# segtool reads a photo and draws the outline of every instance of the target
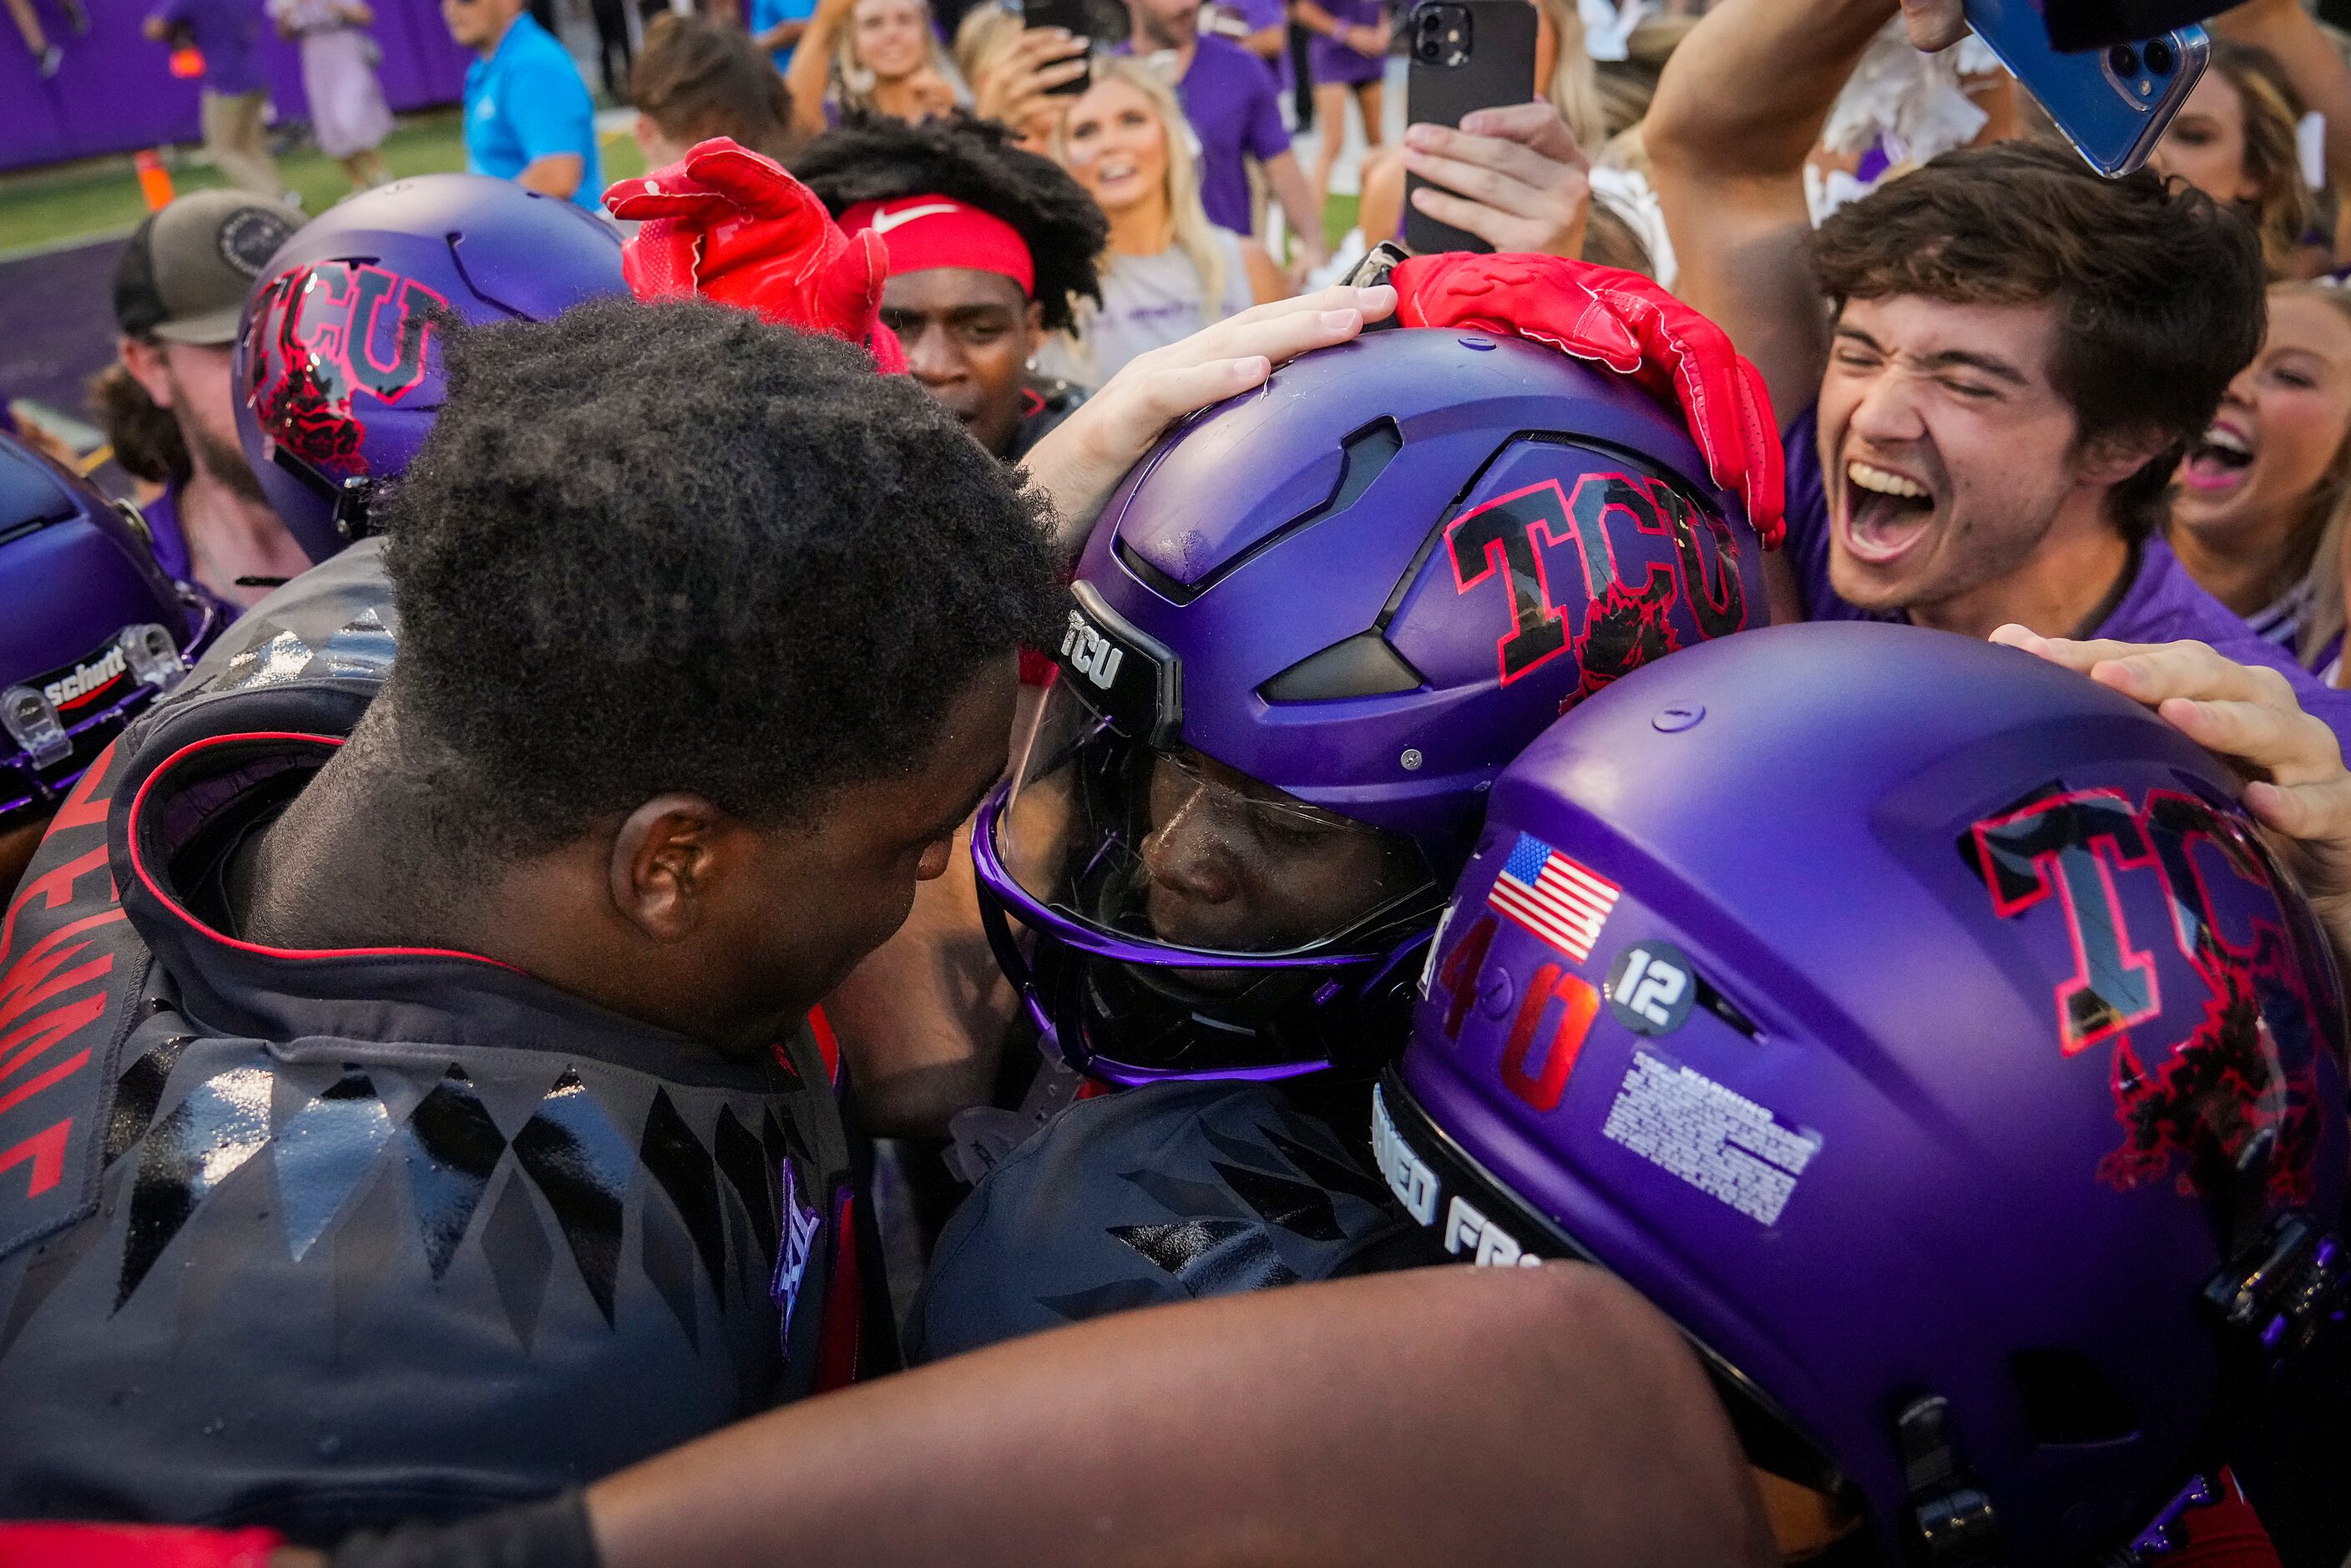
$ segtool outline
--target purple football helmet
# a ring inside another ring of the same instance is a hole
[[[1379,1165],[1400,1201],[1457,1256],[1493,1264],[1583,1257],[1620,1274],[1680,1324],[1707,1359],[1758,1465],[1834,1494],[1866,1515],[1885,1561],[2053,1565],[2158,1538],[2225,1438],[2221,1414],[2341,1307],[2346,1157],[2342,998],[2329,949],[2309,907],[2254,831],[2224,768],[2137,704],[2026,653],[1918,628],[1827,622],[1775,629],[1638,673],[1533,743],[1495,786],[1488,824],[1434,946],[1409,1048],[1383,1079],[1373,1127]]]
[[[1630,384],[1542,347],[1450,331],[1394,329],[1298,359],[1253,392],[1191,419],[1140,463],[1104,508],[1082,559],[1051,685],[1014,778],[982,810],[974,847],[990,936],[1047,1040],[1074,1067],[1115,1082],[1176,1077],[1276,1077],[1375,1058],[1401,1041],[1415,958],[1475,837],[1493,777],[1558,714],[1634,666],[1764,619],[1758,542],[1735,498],[1716,488],[1679,423]],[[1033,951],[1012,940],[1008,914],[1034,937]]]
[[[10,438],[0,436],[0,832],[52,814],[100,751],[148,702],[176,681],[218,630],[211,601],[173,583],[154,561],[143,520],[133,506],[110,500],[93,486]]]
[[[371,486],[402,471],[428,434],[444,396],[437,335],[446,321],[544,320],[589,299],[626,293],[616,229],[574,204],[482,175],[434,174],[401,181],[348,200],[302,228],[275,256],[247,301],[237,340],[234,371],[241,444],[277,511],[313,561],[324,559],[367,531],[366,507]]]

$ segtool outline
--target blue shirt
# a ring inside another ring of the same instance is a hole
[[[259,52],[264,21],[263,0],[170,0],[154,15],[172,28],[184,28],[204,60],[204,90],[218,95],[232,96],[264,90],[268,83]]]
[[[795,20],[804,21],[813,16],[816,0],[750,0],[747,30],[755,37],[782,22]],[[795,52],[796,45],[777,49],[773,53],[774,63],[780,72],[788,68]]]
[[[517,17],[488,58],[476,58],[466,72],[465,95],[465,141],[470,172],[510,180],[540,157],[569,153],[583,158],[583,174],[570,200],[588,210],[600,211],[603,186],[590,97],[569,55],[527,11]]]

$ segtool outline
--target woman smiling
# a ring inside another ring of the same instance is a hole
[[[2294,650],[2314,668],[2336,656],[2345,620],[2340,547],[2351,503],[2351,301],[2345,290],[2329,285],[2288,283],[2270,288],[2266,336],[2256,358],[2233,379],[2205,436],[2191,445],[2179,471],[2167,537],[2192,577],[2266,637]]]
[[[1100,272],[1101,308],[1084,313],[1075,341],[1060,338],[1045,345],[1034,361],[1041,372],[1096,386],[1137,355],[1184,338],[1252,305],[1282,298],[1289,290],[1264,248],[1210,223],[1200,202],[1190,129],[1172,90],[1149,68],[1129,58],[1104,56],[1095,61],[1092,86],[1073,101],[1055,140],[1055,153],[1110,219],[1110,246]]]

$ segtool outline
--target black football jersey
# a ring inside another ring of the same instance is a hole
[[[1400,1213],[1358,1145],[1289,1089],[1249,1082],[1155,1084],[1081,1101],[1061,1112],[989,1169],[944,1228],[906,1328],[909,1358],[934,1358],[1118,1311],[1437,1260],[1419,1228]]]
[[[617,1015],[476,955],[427,949],[281,950],[238,939],[211,894],[225,859],[300,789],[356,723],[392,655],[394,628],[369,548],[283,589],[96,764],[57,817],[0,928],[0,1515],[269,1523],[308,1541],[404,1517],[451,1515],[587,1481],[840,1377],[854,1323],[851,1163],[826,1054],[810,1029],[748,1061]]]

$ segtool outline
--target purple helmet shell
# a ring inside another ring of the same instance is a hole
[[[209,602],[174,584],[155,563],[140,514],[10,438],[0,435],[0,602],[8,608],[0,617],[0,832],[45,817],[57,809],[95,758],[140,709],[177,679],[217,630]]]
[[[1938,1533],[1952,1563],[2070,1563],[2137,1538],[2211,1459],[2216,1410],[2340,1308],[2344,1263],[2333,1233],[2346,1193],[2343,1004],[2330,952],[2308,905],[2263,846],[2221,766],[2137,704],[2028,654],[1940,632],[1867,623],[1781,627],[1645,670],[1597,696],[1530,747],[1497,783],[1488,824],[1435,945],[1409,1048],[1383,1082],[1373,1136],[1389,1186],[1456,1255],[1506,1265],[1541,1255],[1585,1257],[1621,1275],[1677,1321],[1709,1360],[1757,1463],[1857,1502],[1894,1562]]]
[[[548,319],[585,300],[625,292],[616,229],[572,204],[529,192],[510,182],[467,174],[434,174],[401,181],[345,201],[300,230],[277,252],[248,299],[235,350],[235,381],[241,442],[275,508],[313,560],[325,559],[363,531],[367,487],[402,471],[428,434],[444,395],[437,338],[444,320]]]
[[[1056,680],[1016,784],[985,811],[974,850],[992,920],[1008,911],[1039,938],[1035,963],[998,942],[1039,1021],[1070,1061],[1105,1079],[1280,1075],[1327,1066],[1342,1042],[1367,1043],[1365,1003],[1396,993],[1476,833],[1494,776],[1558,714],[1640,664],[1764,620],[1758,542],[1735,498],[1716,488],[1679,422],[1625,381],[1539,346],[1447,330],[1395,329],[1291,361],[1259,389],[1187,421],[1139,464],[1104,508],[1079,570]],[[1225,912],[1172,929],[1169,820],[1177,795],[1217,801],[1221,831],[1271,845],[1262,885],[1294,897],[1308,880],[1292,843],[1320,836],[1359,898],[1250,927]]]

